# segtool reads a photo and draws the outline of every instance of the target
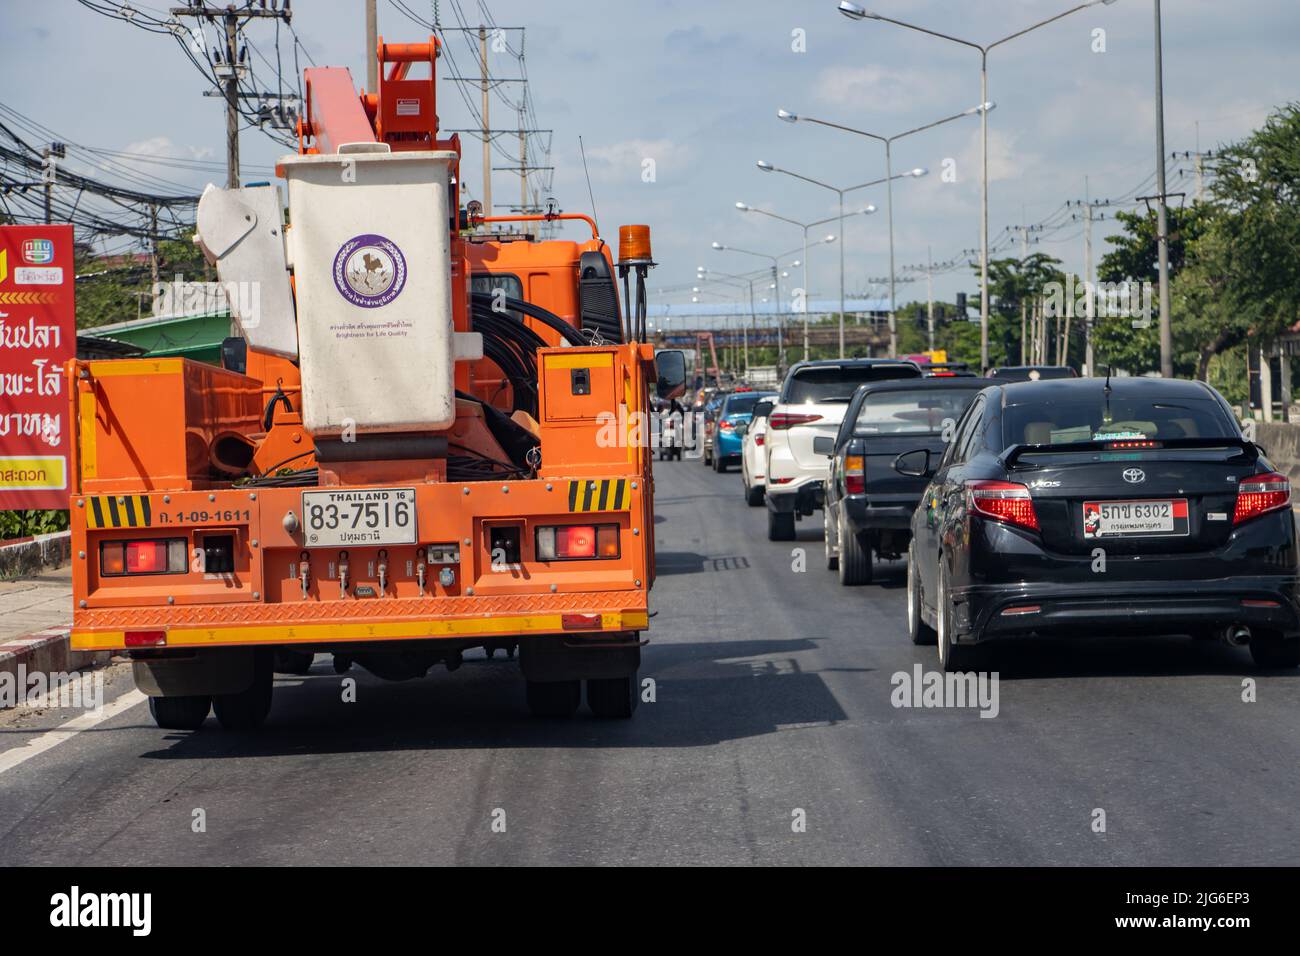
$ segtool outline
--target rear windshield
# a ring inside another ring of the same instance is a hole
[[[1217,403],[1210,399],[1181,398],[1176,401],[1113,399],[1108,403],[1100,393],[1095,399],[1008,406],[1004,416],[1004,437],[1006,444],[1063,444],[1079,442],[1136,439],[1235,438],[1236,433],[1231,422]]]
[[[854,425],[854,433],[858,435],[883,435],[936,434],[943,433],[945,422],[956,423],[979,390],[975,389],[934,389],[918,388],[913,390],[878,392],[866,395]]]
[[[724,415],[751,414],[754,406],[757,402],[771,396],[758,393],[746,393],[732,396],[725,406]]]
[[[859,385],[884,380],[920,377],[919,369],[913,365],[901,365],[809,367],[796,372],[785,386],[783,402],[789,404],[832,402],[848,403]]]

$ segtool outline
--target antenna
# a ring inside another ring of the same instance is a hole
[[[579,135],[580,150],[584,169],[584,173],[588,187],[590,202],[591,200],[593,218],[598,222],[598,216],[596,210],[596,206],[585,155],[585,149],[581,135]]]

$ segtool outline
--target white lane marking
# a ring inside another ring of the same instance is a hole
[[[94,727],[147,700],[146,695],[135,689],[123,694],[96,713],[87,713],[72,719],[17,748],[0,753],[0,775],[70,739],[80,732]]]

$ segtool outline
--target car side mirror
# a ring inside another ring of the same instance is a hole
[[[753,410],[752,416],[754,420],[768,417],[775,403],[769,400],[763,400],[756,403]]]
[[[660,399],[669,400],[681,396],[685,391],[687,373],[685,355],[681,350],[662,350],[655,354],[656,386],[656,394]]]
[[[815,454],[830,457],[834,455],[835,449],[835,438],[828,436],[818,436],[814,438],[813,450]]]
[[[920,449],[901,454],[894,460],[893,466],[895,471],[904,476],[926,478],[930,477],[934,474],[934,470],[931,466],[931,452],[927,449]]]
[[[734,432],[737,437],[742,438],[744,437],[748,430],[749,424],[746,422],[741,422],[734,425]]]

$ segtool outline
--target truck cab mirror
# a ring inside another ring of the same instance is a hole
[[[931,466],[931,452],[927,449],[920,449],[901,454],[894,460],[894,470],[900,474],[911,477],[929,478],[934,472]]]
[[[656,383],[656,395],[661,399],[670,400],[681,396],[685,391],[687,372],[684,352],[678,350],[662,350],[655,355]]]
[[[775,404],[772,400],[761,400],[755,404],[752,415],[753,420],[757,420],[761,418],[767,418]]]
[[[813,449],[815,454],[830,457],[835,453],[835,439],[830,436],[816,436],[814,439]]]

